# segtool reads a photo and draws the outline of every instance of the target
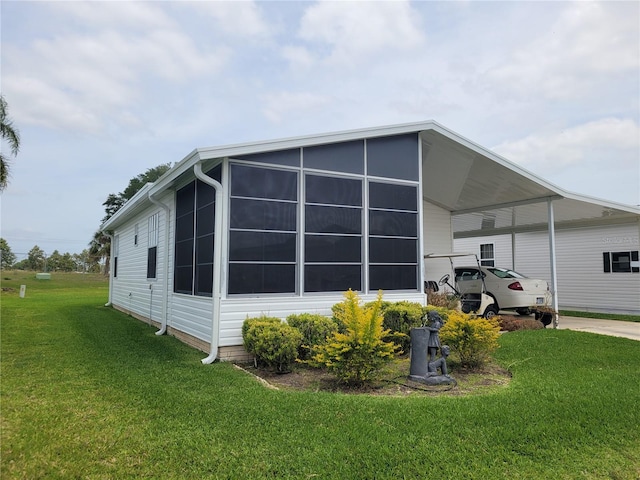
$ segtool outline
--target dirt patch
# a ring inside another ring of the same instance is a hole
[[[399,358],[394,361],[381,373],[380,378],[366,385],[356,386],[346,385],[338,381],[336,377],[325,370],[309,368],[298,364],[291,372],[282,374],[245,364],[236,364],[236,367],[254,376],[268,388],[297,391],[321,391],[348,394],[383,395],[390,396],[433,395],[472,395],[492,392],[509,384],[511,376],[508,371],[496,364],[487,364],[482,369],[470,371],[461,369],[454,366],[450,369],[450,376],[454,378],[456,384],[431,386],[408,380],[410,365],[409,358]]]

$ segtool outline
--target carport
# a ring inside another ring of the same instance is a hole
[[[559,294],[557,286],[555,232],[557,228],[585,226],[596,222],[600,225],[636,221],[640,232],[640,209],[625,205],[567,192],[483,147],[466,139],[434,122],[428,122],[421,132],[423,197],[425,201],[437,205],[450,213],[452,238],[465,238],[506,234],[510,234],[512,239],[512,255],[516,248],[515,235],[520,232],[537,231],[547,231],[549,244],[548,259],[551,275],[551,289],[553,296],[553,307],[557,312]],[[430,253],[427,246],[424,253]],[[553,323],[557,327],[557,317]]]

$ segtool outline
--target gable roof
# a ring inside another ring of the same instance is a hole
[[[149,202],[148,195],[157,195],[181,182],[186,176],[192,176],[193,166],[198,162],[296,148],[387,136],[414,133],[418,134],[422,144],[422,178],[424,199],[449,211],[453,217],[454,236],[487,235],[509,229],[542,229],[547,227],[547,201],[553,200],[556,225],[630,221],[640,219],[639,208],[568,192],[495,153],[433,121],[421,122],[320,134],[215,147],[198,148],[193,151],[149,187],[134,197],[102,226],[103,230],[113,229],[137,210],[136,204]]]

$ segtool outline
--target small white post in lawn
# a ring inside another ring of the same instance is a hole
[[[20,298],[24,298],[26,293],[26,285],[21,285],[20,288],[19,296]]]

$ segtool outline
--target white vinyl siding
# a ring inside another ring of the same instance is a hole
[[[165,293],[164,279],[161,273],[164,268],[165,245],[163,241],[167,225],[164,212],[158,212],[158,206],[151,206],[134,219],[118,228],[114,235],[118,237],[118,274],[112,285],[112,303],[125,311],[157,322],[161,322],[162,302],[162,297]],[[138,237],[138,245],[149,245],[156,242],[156,278],[151,287],[147,277],[148,255],[148,248],[138,248],[135,243],[136,229]],[[136,228],[141,219],[148,219],[156,217],[156,229]],[[170,201],[171,195],[163,197],[162,202]],[[150,238],[150,233],[157,238]]]
[[[423,232],[424,254],[437,253],[449,253],[454,251],[452,239],[452,230],[450,213],[446,210],[427,202],[423,202]],[[423,261],[425,272],[424,281],[438,281],[443,275],[451,273],[451,265],[448,259],[435,259]]]

